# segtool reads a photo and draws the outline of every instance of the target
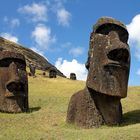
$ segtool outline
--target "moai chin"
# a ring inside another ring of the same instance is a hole
[[[128,33],[125,25],[121,23],[121,22],[109,17],[101,17],[94,26],[90,38],[90,44],[87,63],[86,62],[86,67],[88,70],[88,75],[85,89],[78,92],[73,95],[69,103],[67,114],[67,122],[76,124],[77,126],[85,128],[98,127],[104,124],[108,125],[112,125],[119,124],[122,119],[122,109],[120,99],[127,96],[127,89],[129,73],[130,63],[130,52],[129,47],[127,43],[128,39]]]
[[[76,80],[76,74],[74,73],[70,73],[70,79],[75,80]]]
[[[28,111],[28,82],[26,70],[26,64],[25,59],[23,55],[18,53],[7,51],[0,51],[0,111],[5,112],[9,112],[13,113],[24,112]]]
[[[49,71],[49,78],[56,78],[57,72],[54,68],[51,68]]]

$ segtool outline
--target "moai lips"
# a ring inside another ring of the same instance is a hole
[[[1,51],[0,54],[0,111],[5,112],[13,112],[15,113],[20,112],[24,112],[28,110],[28,82],[26,70],[26,64],[24,56],[18,53],[11,52],[7,51]]]

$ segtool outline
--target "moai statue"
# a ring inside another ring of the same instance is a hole
[[[46,72],[45,71],[41,74],[44,76],[46,76]]]
[[[76,74],[74,73],[70,73],[70,79],[75,80],[76,80]]]
[[[86,64],[86,68],[88,69],[88,75],[85,89],[78,92],[73,95],[70,100],[67,113],[67,123],[73,123],[80,127],[87,128],[98,127],[104,124],[108,125],[112,125],[119,124],[122,119],[122,107],[120,102],[121,98],[125,98],[127,95],[127,90],[129,73],[130,63],[130,52],[129,47],[127,43],[128,39],[128,33],[125,25],[118,21],[112,18],[104,17],[99,19],[93,28],[93,32],[91,34],[90,39],[90,43],[88,60]]]
[[[25,59],[23,55],[18,53],[7,51],[0,51],[0,111],[3,112],[9,112],[13,113],[24,112],[28,111],[28,82],[26,70],[26,64]]]
[[[51,68],[49,71],[49,78],[56,78],[57,72],[54,68]]]
[[[30,72],[29,76],[31,76],[35,77],[35,73],[36,67],[32,64],[34,63],[30,63],[29,66]]]

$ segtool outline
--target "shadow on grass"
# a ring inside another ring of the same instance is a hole
[[[28,108],[30,109],[26,112],[27,111],[23,112],[12,112],[0,111],[0,113],[12,114],[16,114],[27,113],[31,113],[37,111],[38,111],[42,108],[40,107],[31,107],[33,108]]]
[[[134,124],[140,123],[140,110],[136,110],[128,112],[124,114],[123,115],[123,123],[120,125],[122,126]]]
[[[37,111],[38,111],[42,108],[40,107],[33,107],[29,108],[29,109],[27,113],[31,113]]]

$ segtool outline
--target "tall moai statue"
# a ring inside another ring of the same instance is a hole
[[[28,111],[28,82],[26,70],[26,66],[25,57],[21,54],[13,52],[7,51],[0,51],[0,111],[5,112],[9,112],[13,113],[24,112]]]
[[[70,73],[70,79],[75,80],[76,80],[76,74],[74,73]]]
[[[68,108],[66,121],[69,123],[73,123],[80,127],[87,128],[98,127],[105,124],[110,125],[120,124],[122,120],[122,107],[120,102],[121,98],[125,98],[127,95],[128,79],[129,75],[130,61],[130,52],[129,47],[127,43],[128,39],[128,32],[125,25],[121,23],[121,22],[109,17],[101,17],[94,26],[90,38],[90,44],[87,63],[86,62],[86,67],[88,70],[88,75],[85,89],[82,90],[76,93],[71,97]]]

